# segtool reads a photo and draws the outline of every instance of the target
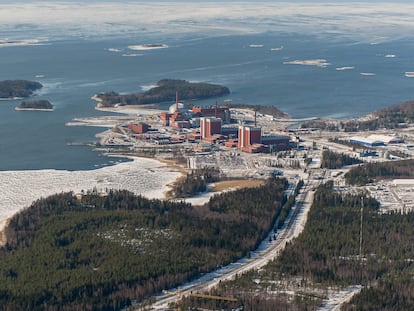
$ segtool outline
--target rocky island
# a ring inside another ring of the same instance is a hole
[[[24,101],[14,109],[18,110],[32,110],[49,111],[53,111],[53,105],[47,100],[34,100],[30,101]]]
[[[134,105],[155,104],[164,102],[175,101],[177,91],[179,93],[180,99],[184,100],[193,99],[206,99],[226,95],[230,93],[229,89],[227,87],[208,83],[194,83],[183,80],[164,79],[159,81],[156,86],[145,92],[122,95],[115,92],[99,93],[92,98],[99,101],[98,108],[107,107],[113,107],[116,105]]]
[[[11,99],[26,98],[32,96],[34,91],[41,89],[44,86],[40,83],[35,81],[21,80],[5,80],[0,82],[0,99]]]

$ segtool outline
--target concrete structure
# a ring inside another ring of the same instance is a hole
[[[355,143],[366,146],[371,147],[388,145],[389,144],[395,144],[402,143],[405,141],[399,137],[384,135],[373,134],[366,137],[358,136],[351,137],[349,140],[351,143]]]
[[[238,127],[222,127],[221,130],[221,134],[228,137],[229,139],[233,138],[237,138],[238,136]]]
[[[395,144],[404,143],[404,140],[400,138],[395,136],[383,135],[378,134],[374,134],[369,136],[370,139],[374,139],[377,140],[382,141],[386,144]]]
[[[262,132],[261,128],[257,127],[249,126],[239,126],[238,141],[238,147],[239,149],[243,149],[244,147],[248,147],[253,144],[261,144],[261,132]]]
[[[176,112],[182,112],[185,108],[184,104],[182,103],[177,102],[174,104],[170,105],[169,109],[169,113],[172,114]]]
[[[251,145],[243,147],[240,149],[244,152],[251,153],[268,153],[269,151],[269,146],[268,146],[261,144],[251,144]]]
[[[212,136],[216,134],[221,134],[221,130],[222,120],[219,118],[210,117],[212,118],[200,118],[200,130],[201,138],[204,139]]]
[[[385,145],[383,141],[374,138],[358,136],[354,136],[349,139],[350,142],[353,143],[369,147],[379,146],[383,146]]]
[[[237,148],[238,144],[238,140],[236,139],[230,139],[225,142],[225,146],[229,148]]]
[[[166,112],[161,112],[160,117],[162,121],[163,126],[169,126],[169,121],[171,114],[170,114]]]
[[[277,136],[262,136],[261,139],[261,143],[265,145],[269,146],[270,150],[273,151],[281,151],[288,150],[290,147],[290,136],[283,135],[279,135]]]
[[[136,123],[138,124],[130,123],[132,124],[128,124],[128,129],[129,129],[136,134],[142,134],[147,132],[149,128],[149,125],[145,123]]]
[[[392,185],[397,187],[400,186],[410,187],[414,187],[414,179],[395,179],[392,181]]]
[[[229,107],[225,106],[219,106],[216,104],[215,106],[205,107],[199,107],[195,106],[192,108],[193,116],[196,117],[212,117],[219,118],[224,122],[222,123],[226,123],[230,122],[231,116]]]

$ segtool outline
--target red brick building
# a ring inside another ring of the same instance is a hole
[[[136,134],[142,134],[147,132],[149,128],[149,125],[145,123],[136,123],[138,124],[130,123],[132,124],[128,124],[128,129],[129,129]]]
[[[257,127],[249,126],[241,126],[239,127],[238,140],[238,147],[239,149],[243,149],[244,147],[248,147],[254,144],[261,144],[261,135],[262,131],[261,128]]]
[[[229,107],[225,106],[220,106],[216,105],[216,106],[205,107],[201,107],[193,106],[192,110],[194,117],[212,117],[219,118],[225,123],[226,123],[230,122],[231,116]]]
[[[222,120],[219,118],[215,118],[211,117],[213,118],[200,118],[200,130],[201,138],[204,139],[212,136],[216,134],[221,134],[221,132]]]

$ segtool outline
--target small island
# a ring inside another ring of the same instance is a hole
[[[97,108],[109,107],[113,107],[117,105],[136,105],[155,104],[164,102],[175,101],[177,91],[181,100],[206,99],[226,95],[230,93],[229,89],[227,87],[208,83],[194,83],[183,80],[164,79],[158,82],[155,87],[145,92],[122,95],[115,92],[110,92],[97,94],[92,98],[99,101]]]
[[[26,98],[32,96],[34,91],[41,89],[44,86],[40,83],[35,81],[21,80],[5,80],[0,82],[0,99],[13,99]]]
[[[18,110],[30,110],[49,111],[53,111],[54,106],[47,100],[34,100],[30,101],[24,101],[14,109]]]

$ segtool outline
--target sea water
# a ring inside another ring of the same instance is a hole
[[[114,164],[122,159],[110,159],[88,146],[73,146],[73,142],[97,142],[95,135],[103,129],[92,127],[71,127],[64,125],[77,117],[90,117],[108,114],[96,110],[91,96],[99,92],[114,91],[121,93],[140,92],[164,78],[214,83],[228,86],[232,94],[222,98],[191,102],[196,105],[210,105],[227,100],[237,103],[275,106],[295,118],[308,117],[358,117],[389,105],[400,103],[414,98],[414,78],[406,77],[405,72],[413,71],[414,42],[409,40],[396,40],[379,43],[359,42],[349,39],[334,40],[334,36],[318,36],[310,34],[267,31],[255,34],[236,34],[210,37],[194,34],[175,36],[129,36],[125,35],[93,38],[66,38],[48,41],[41,45],[0,47],[0,80],[13,79],[27,79],[41,82],[45,87],[37,93],[36,98],[49,100],[55,107],[54,112],[18,111],[14,109],[20,101],[0,101],[0,170],[54,169],[77,170],[86,170]],[[127,47],[145,43],[166,44],[168,48],[137,51]]]

